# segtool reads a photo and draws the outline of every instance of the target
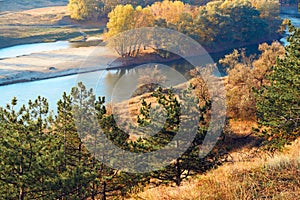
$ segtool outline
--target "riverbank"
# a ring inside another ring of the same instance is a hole
[[[19,57],[0,60],[0,85],[6,85],[21,82],[25,82],[52,78],[76,74],[102,70],[107,68],[108,64],[115,66],[121,64],[115,61],[119,57],[116,53],[106,47],[100,46],[96,46],[92,47],[85,47],[64,49],[52,51],[47,51]]]
[[[121,58],[114,50],[104,46],[89,46],[87,47],[78,47],[34,53],[28,55],[15,57],[13,58],[0,59],[0,85],[5,85],[24,82],[47,79],[65,76],[102,70],[128,69],[138,65],[149,63],[164,63],[180,61],[182,59],[179,56],[173,55],[167,58],[164,58],[153,52],[148,52],[136,58]],[[213,53],[209,53],[217,63],[220,55],[216,55]],[[232,50],[228,49],[220,53],[222,57],[226,54],[231,52]],[[92,41],[98,38],[92,37],[88,38]]]
[[[175,56],[167,59],[163,59],[159,56],[155,54],[143,56],[138,58],[121,58],[114,52],[105,47],[82,47],[78,48],[71,48],[63,50],[51,51],[36,53],[26,56],[0,60],[0,85],[6,85],[21,82],[25,82],[52,78],[107,69],[117,69],[126,68],[151,62],[157,62],[164,63],[179,60],[180,58]],[[80,36],[80,30],[86,33],[90,30],[91,36],[93,32],[98,33],[101,28],[93,30],[91,27],[96,26],[96,24],[85,23],[81,24],[75,22],[69,19],[69,15],[65,6],[41,8],[11,13],[0,13],[0,48],[4,46],[10,46],[13,44],[26,44],[30,43],[55,41],[59,39],[69,40]],[[231,52],[233,48],[238,48],[261,43],[267,40],[271,42],[282,37],[277,34],[261,40],[232,46],[230,45],[221,44],[213,48],[205,48],[213,57],[216,52],[220,52],[224,55]],[[100,54],[95,57],[95,52]]]

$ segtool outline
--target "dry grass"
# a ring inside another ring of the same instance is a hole
[[[271,156],[264,154],[260,157],[256,157],[253,161],[228,163],[206,174],[201,175],[183,183],[181,187],[174,187],[162,186],[154,188],[132,195],[131,199],[164,200],[189,199],[193,200],[198,199],[218,200],[249,199],[299,199],[300,195],[300,138],[290,146],[286,147],[285,151]]]
[[[230,130],[237,135],[241,135],[241,136],[249,134],[252,132],[252,127],[257,127],[257,122],[252,120],[244,121],[246,120],[233,120],[233,119],[229,121]]]
[[[53,7],[41,8],[23,11],[17,12],[13,12],[1,15],[0,16],[0,24],[3,25],[24,25],[22,26],[29,25],[53,25],[60,21],[63,17],[68,16],[68,12],[66,6],[56,6],[58,7]]]
[[[193,177],[188,180],[183,181],[181,187],[168,186],[162,185],[158,187],[150,188],[149,187],[142,191],[137,188],[130,194],[128,199],[133,200],[137,199],[148,200],[194,200],[198,199],[217,200],[222,199],[226,200],[255,199],[300,199],[300,138],[291,145],[286,147],[284,152],[278,153],[271,155],[266,152],[262,152],[258,147],[260,143],[260,139],[252,135],[252,127],[258,126],[255,121],[248,121],[230,120],[228,123],[228,132],[224,140],[232,159],[228,162],[218,168],[196,177]],[[128,102],[124,102],[115,105],[121,116],[130,116],[125,114],[126,104],[129,104],[128,108],[131,118],[135,121],[140,106],[141,98],[145,98],[149,102],[154,102],[155,99],[149,97],[149,93],[133,98]]]
[[[93,32],[97,32],[98,33],[102,31],[105,25],[105,22],[101,22],[92,24],[87,22],[83,23],[79,23],[69,18],[69,14],[66,6],[57,6],[53,7],[37,8],[36,9],[14,12],[10,12],[0,13],[0,48],[14,45],[21,44],[40,42],[61,40],[65,40],[80,36],[79,31],[83,31],[89,34]]]
[[[27,0],[2,0],[0,3],[0,13],[2,12],[15,11],[26,10],[43,7],[56,6],[60,6],[67,5],[68,1],[68,0]]]

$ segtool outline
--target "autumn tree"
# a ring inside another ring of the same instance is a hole
[[[189,5],[184,3],[180,1],[175,1],[164,0],[164,1],[155,3],[149,7],[150,10],[156,20],[162,19],[166,20],[167,23],[175,24],[179,21],[181,13],[182,14],[191,12],[191,9]]]
[[[204,6],[181,15],[181,21],[177,23],[176,27],[178,31],[185,33],[198,41],[210,50],[214,51],[217,48],[222,48],[223,44],[234,46],[240,46],[245,43],[249,43],[269,37],[275,38],[278,30],[282,20],[280,19],[279,14],[275,9],[261,13],[259,9],[253,6],[249,0],[236,0],[232,1],[228,0],[229,1],[213,1],[209,2]],[[274,6],[271,1],[269,4],[276,7],[274,2]],[[269,20],[273,18],[273,22]]]
[[[276,34],[283,31],[280,27],[282,21],[280,17],[280,5],[279,1],[275,0],[251,0],[251,4],[260,12],[260,17],[265,20],[266,20],[268,26],[269,34]]]
[[[157,2],[145,8],[139,6],[135,8],[133,5],[118,5],[109,15],[109,21],[107,25],[108,31],[107,37],[111,37],[123,32],[137,28],[144,27],[151,27],[155,26],[163,28],[173,29],[188,35],[199,42],[210,51],[217,51],[221,50],[225,47],[237,47],[263,40],[278,37],[278,31],[282,21],[280,18],[276,3],[272,1],[266,1],[265,4],[259,3],[252,3],[248,0],[238,0],[214,1],[208,2],[205,6],[197,7],[193,7],[180,1],[167,1]],[[139,34],[134,34],[132,32],[127,35],[123,35],[110,42],[115,48],[118,53],[123,57],[136,57],[140,50],[139,46],[143,46],[139,40],[141,38]],[[166,58],[171,55],[164,55],[165,53],[156,48],[154,43],[153,49],[159,55]],[[272,10],[265,10],[262,5],[272,6]],[[166,34],[166,38],[171,39]],[[150,33],[142,33],[144,35]]]
[[[153,25],[154,20],[153,16],[148,8],[143,8],[139,6],[135,8],[131,5],[118,5],[113,11],[109,13],[108,18],[109,16],[109,21],[107,24],[108,31],[107,36],[109,37],[108,41],[108,45],[116,50],[117,53],[123,57],[137,57],[139,54],[142,48],[144,48],[142,38],[147,33],[139,31],[129,31],[138,28],[147,27]]]
[[[270,45],[264,43],[259,45],[258,49],[262,52],[260,56],[255,60],[253,55],[249,57],[246,56],[245,50],[240,51],[234,50],[232,54],[227,55],[219,61],[222,65],[226,67],[228,75],[226,90],[227,88],[227,103],[230,117],[242,119],[254,119],[256,111],[256,106],[254,94],[252,88],[259,89],[262,85],[266,85],[268,81],[266,80],[267,75],[271,73],[271,67],[275,64],[277,57],[283,57],[284,53],[285,53],[284,48],[279,42],[274,42]]]
[[[226,95],[227,97],[227,104],[229,112],[229,116],[236,118],[249,119],[253,118],[255,115],[255,101],[254,96],[252,90],[252,84],[253,80],[251,75],[251,71],[253,59],[253,55],[251,58],[246,57],[244,49],[240,53],[238,50],[234,50],[232,54],[226,55],[225,58],[220,60],[219,62],[224,65],[230,67],[227,68],[228,78],[226,87],[227,91]]]
[[[276,62],[277,58],[278,58],[282,59],[285,55],[285,48],[278,42],[273,42],[270,46],[266,43],[264,43],[259,45],[258,50],[262,52],[258,59],[254,60],[253,63],[253,67],[251,73],[253,76],[254,81],[253,86],[257,89],[258,89],[262,86],[268,84],[267,77],[272,72],[271,67],[276,64]]]
[[[100,15],[101,17],[101,10],[103,6],[103,3],[99,0],[69,0],[68,7],[69,12],[72,19],[81,20],[92,20],[97,19]]]

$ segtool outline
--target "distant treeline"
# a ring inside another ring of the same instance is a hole
[[[109,38],[128,30],[145,27],[158,27],[172,29],[185,34],[196,40],[210,52],[215,52],[261,42],[275,40],[279,38],[279,32],[285,29],[281,25],[282,21],[279,15],[279,2],[263,0],[254,0],[250,1],[246,0],[219,0],[210,2],[203,6],[192,6],[180,1],[165,1],[161,2],[156,2],[150,6],[143,7],[139,6],[136,7],[130,4],[116,6],[108,15],[109,20],[107,24],[108,31],[106,35]],[[133,52],[131,45],[143,47],[143,41],[141,41],[133,35],[130,38],[130,46],[124,43],[124,40],[115,38],[113,46],[122,57],[131,56],[138,56]],[[175,39],[173,45],[177,45]],[[155,46],[150,48],[155,50]]]
[[[96,20],[103,17],[107,17],[108,13],[112,11],[117,5],[125,5],[130,4],[135,7],[140,6],[145,7],[151,5],[156,2],[161,2],[164,0],[69,0],[69,2],[68,7],[71,13],[71,17],[78,20]],[[183,0],[183,2],[192,5],[197,5],[195,6],[204,5],[211,0]]]

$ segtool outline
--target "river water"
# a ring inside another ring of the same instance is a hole
[[[30,99],[33,100],[38,96],[42,96],[47,98],[49,102],[50,110],[56,110],[56,103],[61,97],[64,91],[65,92],[69,93],[72,87],[75,86],[78,81],[83,81],[88,88],[92,87],[94,91],[97,96],[106,96],[109,102],[115,84],[120,78],[124,72],[122,72],[115,70],[110,71],[101,71],[77,75],[68,76],[50,79],[31,82],[20,83],[3,86],[0,86],[0,106],[4,106],[11,101],[14,96],[17,97],[19,104],[26,104]],[[45,50],[49,51],[52,50],[69,48],[71,44],[65,41],[59,41],[61,42],[39,44],[23,45],[2,49],[0,49],[0,58],[13,57],[39,52]],[[292,21],[295,26],[300,27],[300,19],[299,14],[282,14],[281,16],[284,18],[288,18]],[[178,63],[174,65],[178,65]]]
[[[89,46],[94,46],[99,44],[99,41],[79,42],[58,41],[57,42],[37,43],[30,44],[18,45],[10,47],[0,49],[0,59],[11,58],[27,55],[29,55],[35,53],[41,53],[39,52],[58,50],[71,48],[75,48]]]
[[[56,50],[61,49],[66,49],[71,47],[69,42],[65,41],[56,41],[58,42],[43,43],[31,44],[19,45],[6,48],[0,49],[0,59],[9,58],[11,58],[25,55],[29,55],[33,53],[37,53],[39,52]]]

